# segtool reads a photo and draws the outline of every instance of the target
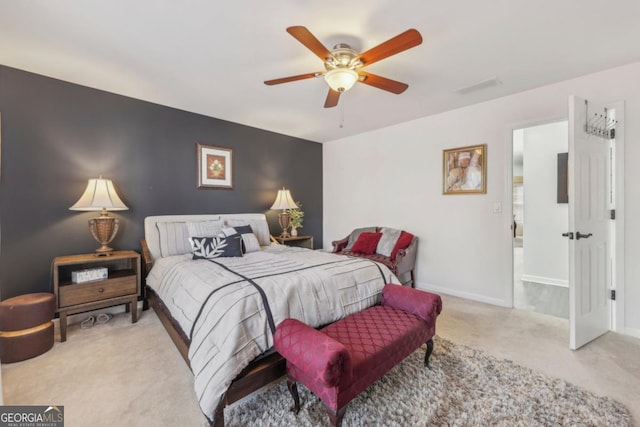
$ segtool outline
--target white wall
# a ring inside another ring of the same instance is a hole
[[[625,332],[640,336],[640,293],[640,263],[636,261],[640,255],[640,195],[634,184],[640,181],[640,169],[635,167],[635,159],[640,158],[640,107],[640,85],[636,83],[640,72],[640,62],[630,65],[535,89],[488,102],[412,121],[399,125],[323,144],[324,191],[324,242],[328,248],[331,241],[345,236],[355,227],[373,224],[402,228],[418,235],[421,239],[418,252],[417,281],[419,287],[505,306],[512,305],[510,285],[507,279],[511,273],[510,254],[507,245],[510,240],[510,215],[492,213],[492,202],[506,202],[506,191],[512,191],[506,170],[509,161],[512,129],[567,117],[568,96],[574,94],[600,104],[625,100],[625,176],[625,205],[623,213],[626,228],[625,251]],[[483,143],[488,145],[487,195],[442,195],[442,149]]]
[[[568,231],[568,204],[557,204],[557,153],[568,152],[568,121],[563,121],[525,128],[523,132],[523,151],[524,215],[525,221],[523,239],[523,273],[522,280],[564,286],[568,286],[568,240],[560,234]]]

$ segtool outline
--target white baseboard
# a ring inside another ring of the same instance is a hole
[[[440,287],[432,284],[417,282],[415,288],[427,291],[440,294],[444,294],[462,298],[470,300],[489,304],[504,307],[511,307],[512,304],[500,299],[487,297],[483,295],[458,291],[447,288]]]
[[[428,291],[433,293],[449,295],[475,301],[508,308],[512,308],[512,305],[507,303],[503,300],[495,298],[490,298],[485,296],[472,293],[458,291],[447,288],[440,287],[432,284],[420,282],[416,282],[416,288],[422,290]],[[640,339],[640,329],[626,327],[620,334]]]
[[[539,276],[538,276],[524,274],[521,276],[521,280],[527,282],[531,282],[543,284],[556,286],[568,288],[569,286],[568,280]]]

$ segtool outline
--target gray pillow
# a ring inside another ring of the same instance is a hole
[[[224,225],[223,221],[220,219],[216,220],[194,221],[189,221],[186,223],[189,236],[210,237],[218,236],[221,232]]]
[[[385,256],[390,257],[391,254],[401,234],[401,230],[391,228],[381,227],[382,236],[379,241],[376,249],[376,253]]]
[[[186,222],[158,222],[156,225],[159,232],[159,239],[161,256],[166,257],[176,255],[180,255],[188,253],[192,251]]]
[[[350,235],[349,238],[347,245],[344,249],[345,250],[350,250],[361,233],[366,232],[376,232],[376,228],[375,226],[373,227],[366,227],[362,228],[354,229]]]

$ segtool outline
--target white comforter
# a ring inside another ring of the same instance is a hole
[[[272,347],[273,339],[262,298],[252,281],[263,289],[272,313],[275,326],[289,316],[316,327],[329,323],[378,303],[384,283],[400,283],[385,266],[360,258],[350,258],[329,253],[279,245],[272,245],[260,251],[247,254],[241,258],[221,258],[193,261],[190,254],[164,258],[156,261],[147,279],[147,284],[156,291],[191,341],[189,356],[192,370],[195,376],[195,388],[202,411],[211,420],[221,397],[233,379],[256,357]]]

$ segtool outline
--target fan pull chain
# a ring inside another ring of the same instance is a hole
[[[343,128],[344,126],[344,99],[343,101],[340,105],[340,119],[339,128]]]

